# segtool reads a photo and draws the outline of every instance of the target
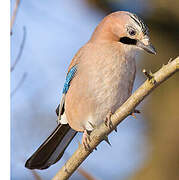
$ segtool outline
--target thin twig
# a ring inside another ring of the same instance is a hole
[[[86,150],[85,149],[81,144],[76,151],[60,170],[55,176],[52,180],[67,180],[72,174],[80,165],[90,154],[95,147],[102,141],[104,140],[104,136],[106,136],[115,129],[117,125],[123,121],[127,116],[131,114],[131,113],[140,102],[148,95],[159,85],[166,80],[176,72],[179,70],[178,66],[179,62],[179,57],[174,60],[168,64],[164,66],[158,71],[156,73],[152,74],[155,81],[155,83],[151,83],[148,79],[138,88],[118,110],[112,115],[111,120],[113,125],[113,129],[109,129],[103,122],[100,126],[100,127],[93,130],[90,136],[91,141],[90,141],[89,145],[92,149],[90,151]]]
[[[12,36],[12,30],[16,17],[18,9],[20,2],[20,0],[16,0],[15,6],[13,12],[10,24],[10,33]]]
[[[84,169],[84,168],[80,167],[76,170],[87,180],[96,180],[96,178],[95,178],[88,172]]]
[[[35,179],[36,180],[42,180],[42,179],[38,173],[34,170],[31,171]]]
[[[26,27],[24,25],[23,30],[23,37],[20,47],[19,52],[15,60],[13,65],[11,67],[10,71],[12,72],[15,68],[21,57],[24,47],[26,38],[26,33],[27,35],[26,31]]]
[[[22,77],[15,89],[11,92],[11,99],[14,95],[24,82],[27,76],[27,73],[25,72]]]

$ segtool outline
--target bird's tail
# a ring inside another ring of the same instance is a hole
[[[77,132],[71,128],[68,124],[59,124],[55,130],[52,133],[37,150],[26,162],[25,167],[31,169],[45,169],[60,160],[63,155],[65,150],[69,144],[76,134]]]

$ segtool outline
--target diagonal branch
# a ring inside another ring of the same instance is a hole
[[[179,70],[179,57],[176,59],[164,66],[154,74],[150,73],[150,79],[148,79],[136,90],[120,108],[112,115],[111,120],[113,124],[113,128],[111,129],[107,128],[105,124],[101,124],[99,128],[94,129],[90,136],[91,141],[89,144],[92,150],[90,151],[85,150],[82,145],[79,145],[79,147],[76,151],[56,175],[53,179],[54,180],[65,180],[69,178],[72,174],[88,156],[89,156],[93,149],[95,149],[98,144],[102,141],[103,141],[106,136],[115,129],[117,125],[123,121],[127,116],[131,114],[137,105],[159,85],[166,80],[176,72]],[[145,70],[145,74],[149,74]]]

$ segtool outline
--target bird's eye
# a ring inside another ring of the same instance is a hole
[[[130,36],[132,36],[136,35],[136,31],[132,29],[131,29],[128,31]]]

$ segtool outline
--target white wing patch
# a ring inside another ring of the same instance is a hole
[[[65,112],[63,113],[65,114],[61,115],[61,119],[58,121],[62,124],[68,124]]]

